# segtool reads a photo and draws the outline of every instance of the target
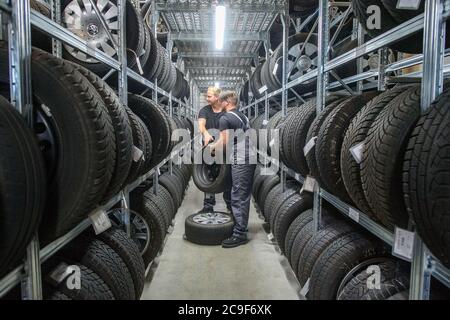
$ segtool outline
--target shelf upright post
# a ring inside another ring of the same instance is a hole
[[[287,85],[288,81],[288,56],[289,44],[288,46],[289,38],[289,32],[290,28],[289,26],[290,22],[289,9],[289,2],[286,2],[285,9],[281,19],[283,28],[283,46],[282,69],[282,118],[285,119],[287,115],[288,93]],[[282,191],[284,194],[286,187],[286,174],[285,170],[281,170],[281,177]]]
[[[61,0],[51,0],[51,19],[58,24],[61,25]],[[53,55],[59,58],[63,57],[62,56],[62,42],[58,40],[53,38],[52,41],[52,51]]]
[[[328,81],[328,75],[325,71],[325,66],[327,62],[328,58],[327,50],[329,42],[329,5],[328,0],[319,0],[319,18],[318,41],[318,63],[317,94],[316,112],[317,117],[325,107],[326,99],[326,89]],[[314,193],[314,198],[313,221],[314,231],[316,232],[320,229],[322,210],[322,200],[320,196],[320,191],[319,187],[316,187]]]
[[[151,3],[152,11],[152,17],[151,21],[152,27],[152,31],[154,35],[155,39],[157,39],[157,26],[159,18],[159,13],[156,9],[156,1],[154,0],[152,0],[152,5]],[[158,80],[156,77],[154,83],[153,99],[157,104],[158,102]]]
[[[422,113],[424,113],[443,90],[443,74],[442,70],[445,46],[445,24],[443,20],[443,16],[444,0],[427,0],[425,4],[424,31],[423,52],[424,52],[421,103]],[[413,259],[411,269],[411,275],[410,300],[425,300],[429,299],[430,280],[429,268],[427,268],[428,256],[428,252],[424,243],[416,233]]]
[[[31,71],[31,35],[30,12],[30,6],[29,1],[11,1],[12,9],[12,14],[8,26],[10,69],[11,97],[11,102],[22,115],[30,128],[33,128],[33,115]],[[42,300],[42,291],[41,272],[39,244],[37,232],[27,247],[26,261],[24,262],[25,276],[22,282],[22,298],[29,300]]]
[[[365,40],[365,31],[363,28],[361,23],[357,23],[357,31],[358,47],[360,47],[364,44]],[[362,74],[364,71],[363,65],[364,59],[365,58],[361,57],[357,59],[357,74]],[[358,81],[357,86],[357,90],[358,94],[361,94],[363,90],[363,86],[364,82],[362,81]]]

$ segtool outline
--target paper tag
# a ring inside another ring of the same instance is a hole
[[[357,163],[359,164],[362,162],[363,158],[363,153],[365,146],[365,142],[362,142],[350,148],[350,152]]]
[[[418,10],[419,6],[420,6],[421,0],[398,0],[396,8],[398,9],[405,10]]]
[[[308,175],[300,191],[300,193],[301,195],[304,191],[312,193],[315,191],[316,183],[317,183],[315,179],[313,177],[309,176]]]
[[[316,143],[317,137],[314,137],[310,139],[310,140],[305,146],[303,150],[304,152],[304,154],[306,157],[315,145]]]
[[[267,125],[269,121],[267,120],[263,120],[262,125]]]
[[[140,61],[138,57],[136,57],[136,62],[138,69],[140,75],[143,75],[144,74]]]
[[[309,292],[310,278],[308,278],[305,284],[302,288],[300,292],[300,296],[301,294],[305,298],[308,293]]]
[[[265,92],[266,90],[267,92],[267,88],[268,89],[266,85],[265,85],[259,89],[259,93],[261,94]]]
[[[354,209],[350,207],[349,210],[349,216],[350,218],[358,223],[359,223],[359,212]]]
[[[50,280],[51,284],[55,286],[57,286],[65,280],[70,274],[70,269],[69,269],[67,264],[63,262],[64,263],[60,263],[48,276],[47,279]]]
[[[95,234],[97,235],[105,231],[111,227],[112,225],[110,220],[105,210],[100,210],[90,215],[89,218],[91,219],[93,227],[94,227]]]
[[[401,258],[411,261],[413,256],[414,243],[415,233],[413,232],[396,227],[395,230],[395,237],[393,250],[393,254]]]
[[[41,104],[41,108],[43,112],[48,116],[46,117],[52,117],[52,115],[49,107],[44,104]]]
[[[301,177],[299,173],[295,173],[294,177],[295,175],[294,179],[295,177],[295,180],[300,181],[300,177]]]
[[[160,176],[161,174],[160,168],[158,166],[156,173],[157,171],[157,175]]]
[[[135,162],[139,162],[142,158],[143,160],[143,151],[138,148],[137,147],[133,145],[132,152],[133,161]]]
[[[279,66],[279,65],[280,64],[276,63],[274,68],[273,71],[273,75],[276,76]]]

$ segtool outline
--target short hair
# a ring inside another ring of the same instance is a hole
[[[225,91],[220,94],[219,99],[221,101],[229,101],[231,104],[236,105],[238,104],[238,99],[237,95],[235,91]]]
[[[211,92],[215,95],[213,96],[219,97],[219,96],[221,93],[221,89],[216,87],[209,87],[207,91],[207,92]]]

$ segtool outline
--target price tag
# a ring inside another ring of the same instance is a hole
[[[110,220],[105,210],[100,210],[90,215],[89,218],[91,219],[93,227],[94,227],[95,234],[97,235],[105,231],[111,227],[112,225]]]
[[[418,10],[419,6],[420,6],[421,0],[398,0],[396,8],[398,9],[405,10]]]
[[[57,286],[61,283],[70,275],[70,271],[67,264],[63,262],[64,263],[61,263],[49,274],[47,278],[50,282],[52,285]]]
[[[280,64],[276,63],[274,68],[273,71],[273,75],[276,76],[279,66],[279,65]]]
[[[301,194],[306,191],[307,192],[313,193],[315,190],[316,184],[317,184],[316,180],[312,177],[311,176],[307,176],[303,185],[300,191],[300,195]]]
[[[133,161],[135,162],[139,162],[142,158],[143,160],[143,151],[141,150],[135,146],[134,145],[132,149],[132,153]]]
[[[413,256],[415,233],[413,232],[396,227],[395,232],[395,237],[393,249],[393,255],[398,256],[396,257],[402,258],[408,261],[411,261]]]
[[[350,218],[358,223],[359,223],[359,212],[352,208],[349,208],[349,216]]]
[[[267,125],[269,121],[267,120],[263,120],[262,124],[265,125]]]
[[[304,152],[304,154],[306,157],[315,145],[316,143],[317,137],[313,137],[305,146],[303,150]]]
[[[262,94],[268,90],[266,89],[268,89],[266,85],[265,85],[259,89],[259,93]]]
[[[365,142],[362,142],[350,148],[350,152],[357,163],[360,164],[362,161],[363,157],[363,153],[365,146]]]
[[[305,284],[302,288],[300,292],[300,296],[301,294],[305,298],[309,291],[310,282],[310,278],[308,278]]]

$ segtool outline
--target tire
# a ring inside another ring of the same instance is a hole
[[[262,186],[258,197],[259,201],[259,205],[261,209],[264,209],[264,200],[268,198],[267,197],[269,193],[276,185],[280,183],[280,178],[278,175],[274,175],[269,177],[269,178],[265,180]],[[264,216],[266,219],[268,222],[266,214],[263,211]]]
[[[65,254],[75,255],[75,259],[99,275],[106,284],[111,290],[116,300],[135,300],[135,291],[131,275],[126,265],[120,256],[109,246],[102,241],[97,239],[90,239],[87,237],[83,237],[71,244],[71,245]]]
[[[390,102],[377,117],[368,133],[361,166],[361,176],[364,193],[373,212],[377,214],[378,219],[389,229],[393,230],[395,225],[406,229],[408,222],[408,216],[403,199],[398,199],[397,195],[402,193],[401,174],[404,154],[406,147],[407,141],[413,128],[420,116],[420,98],[421,86],[413,86]]]
[[[343,101],[341,100],[337,100],[327,105],[325,109],[317,116],[309,128],[306,140],[306,144],[314,137],[318,137],[320,129],[322,124],[326,119],[329,114]],[[309,153],[305,156],[309,170],[309,174],[316,179],[319,183],[319,185],[322,185],[320,177],[320,172],[316,160],[316,146],[309,151]]]
[[[285,244],[288,232],[290,227],[301,212],[304,212],[312,208],[313,202],[312,196],[308,194],[302,196],[298,194],[294,194],[283,203],[274,216],[273,223],[273,227],[272,231],[278,244],[282,253],[286,250]]]
[[[306,245],[300,257],[297,269],[295,271],[299,282],[303,287],[311,275],[314,264],[317,260],[322,252],[337,239],[347,234],[356,230],[353,226],[343,221],[340,221],[335,223],[330,223],[324,228],[315,233]]]
[[[345,133],[352,119],[365,104],[377,95],[377,92],[368,92],[361,95],[350,98],[346,100],[338,106],[330,113],[321,126],[316,143],[316,159],[323,188],[336,195],[346,202],[352,202],[346,191],[341,175],[341,162],[340,164],[341,149]]]
[[[185,221],[185,238],[190,242],[201,245],[220,245],[222,241],[230,237],[233,233],[234,221],[231,215],[219,212],[214,212],[210,213],[199,213],[188,216]]]
[[[258,174],[254,179],[254,181],[252,189],[252,195],[256,202],[258,202],[257,195],[258,197],[259,193],[260,189],[264,182],[269,176],[268,175],[264,175]]]
[[[76,265],[80,268],[80,273],[81,277],[80,279],[81,289],[68,289],[65,280],[58,286],[57,292],[56,290],[50,297],[51,300],[115,300],[114,296],[111,290],[102,278],[95,272],[89,268],[81,264],[77,263]]]
[[[0,150],[4,151],[0,153],[0,232],[0,278],[12,268],[16,266],[25,255],[27,246],[38,228],[45,206],[46,192],[46,181],[44,161],[36,138],[31,130],[26,125],[22,117],[7,100],[0,96]]]
[[[132,146],[133,142],[132,131],[127,113],[123,105],[113,90],[99,77],[87,69],[81,66],[73,64],[74,68],[80,72],[95,88],[102,98],[105,105],[111,118],[115,136],[115,148],[116,154],[114,170],[111,181],[102,201],[106,202],[120,191],[128,175],[132,162]]]
[[[387,259],[383,262],[375,265],[379,267],[381,279],[379,289],[369,289],[367,284],[370,280],[369,277],[373,274],[365,270],[356,275],[343,289],[338,296],[338,300],[387,300],[392,297],[409,289],[409,274],[406,272],[404,264],[399,261],[391,259]]]
[[[403,166],[403,188],[405,201],[409,215],[413,218],[418,233],[431,251],[446,267],[450,269],[450,243],[449,239],[450,227],[450,222],[448,218],[450,205],[448,194],[450,182],[449,161],[450,113],[448,107],[448,102],[450,98],[450,94],[447,89],[431,106],[420,119],[410,137]]]
[[[300,230],[301,230],[313,219],[312,210],[308,209],[308,210],[303,212],[298,215],[289,227],[285,238],[284,251],[283,251],[285,256],[290,260],[291,252],[292,254],[293,244],[295,239]]]
[[[159,182],[163,187],[169,191],[172,199],[173,199],[173,203],[176,210],[180,207],[182,199],[182,193],[175,184],[174,180],[171,178],[174,177],[167,174],[164,174],[159,177]]]
[[[285,192],[282,192],[282,187],[280,183],[279,192],[277,189],[277,194],[273,201],[266,210],[268,216],[268,220],[270,227],[271,232],[274,234],[275,218],[281,205],[282,205],[284,199],[290,198],[293,194],[299,192],[301,185],[296,180],[292,180],[286,182]]]
[[[145,123],[138,117],[136,117],[137,122],[141,129],[142,135],[144,139],[145,146],[143,150],[144,151],[145,151],[143,155],[143,163],[139,171],[139,175],[143,175],[150,171],[152,167],[153,151],[153,143],[151,135]]]
[[[353,232],[337,239],[329,246],[324,250],[314,265],[312,270],[307,298],[311,300],[333,300],[337,298],[338,289],[341,282],[350,270],[364,261],[374,258],[387,256],[391,253],[384,244],[377,240],[375,240],[366,235],[359,232]]]
[[[126,182],[126,184],[133,183],[131,182],[135,181],[142,171],[144,171],[145,161],[145,155],[147,151],[146,148],[146,140],[142,126],[139,117],[132,112],[127,106],[125,109],[129,118],[132,131],[133,142],[133,146],[141,151],[143,155],[138,159],[133,159],[128,175]]]
[[[165,223],[165,230],[167,231],[170,225],[173,218],[174,214],[173,200],[171,199],[170,194],[161,184],[158,188],[158,192],[156,195],[154,192],[154,186],[145,192],[143,194],[144,201],[152,201],[158,208],[160,213],[163,215]]]
[[[113,249],[120,257],[126,265],[133,281],[136,300],[141,297],[143,291],[145,279],[145,271],[144,262],[137,246],[133,241],[124,231],[117,228],[112,228],[100,234],[98,238]]]
[[[394,19],[398,24],[400,24],[407,21],[424,12],[424,8],[425,6],[424,2],[421,1],[418,9],[416,10],[397,9],[397,1],[389,0],[381,0],[382,4],[384,7]]]
[[[204,163],[194,165],[193,175],[193,179],[195,184],[200,191],[207,193],[213,193],[215,194],[224,192],[225,188],[226,188],[227,178],[231,173],[230,170],[231,170],[230,165],[224,164],[218,164],[208,165]]]
[[[31,35],[32,42],[32,46],[39,48],[47,52],[52,53],[52,38],[43,32],[38,29],[32,28]],[[49,7],[45,4],[39,1],[35,0],[30,0],[30,8],[45,16],[46,17],[51,19],[51,11]]]
[[[404,86],[398,86],[382,93],[365,105],[354,118],[346,131],[341,150],[341,174],[346,189],[351,199],[361,211],[369,215],[372,219],[377,220],[376,216],[372,211],[365,197],[361,180],[361,168],[352,155],[350,151],[351,148],[365,141],[368,132],[373,122],[379,114],[385,107],[389,103],[396,97],[408,88]]]
[[[270,217],[272,213],[271,208],[272,208],[276,198],[282,191],[282,187],[281,180],[279,183],[272,187],[270,191],[268,193],[266,198],[262,198],[262,210],[261,210],[264,216],[266,221],[268,222],[270,221]]]
[[[45,112],[39,113],[50,128],[40,136],[50,133],[54,138],[53,149],[48,141],[43,141],[44,157],[47,163],[48,191],[47,204],[41,225],[40,236],[45,243],[61,236],[66,233],[83,220],[101,201],[110,182],[114,165],[114,132],[110,117],[101,97],[87,79],[68,63],[49,54],[39,49],[34,49],[32,53],[32,84],[35,98],[49,109],[51,118]],[[0,74],[7,75],[8,50],[5,42],[0,42]],[[58,154],[58,150],[64,150],[64,157]],[[58,156],[52,157],[52,151]],[[84,161],[75,161],[80,158]]]

